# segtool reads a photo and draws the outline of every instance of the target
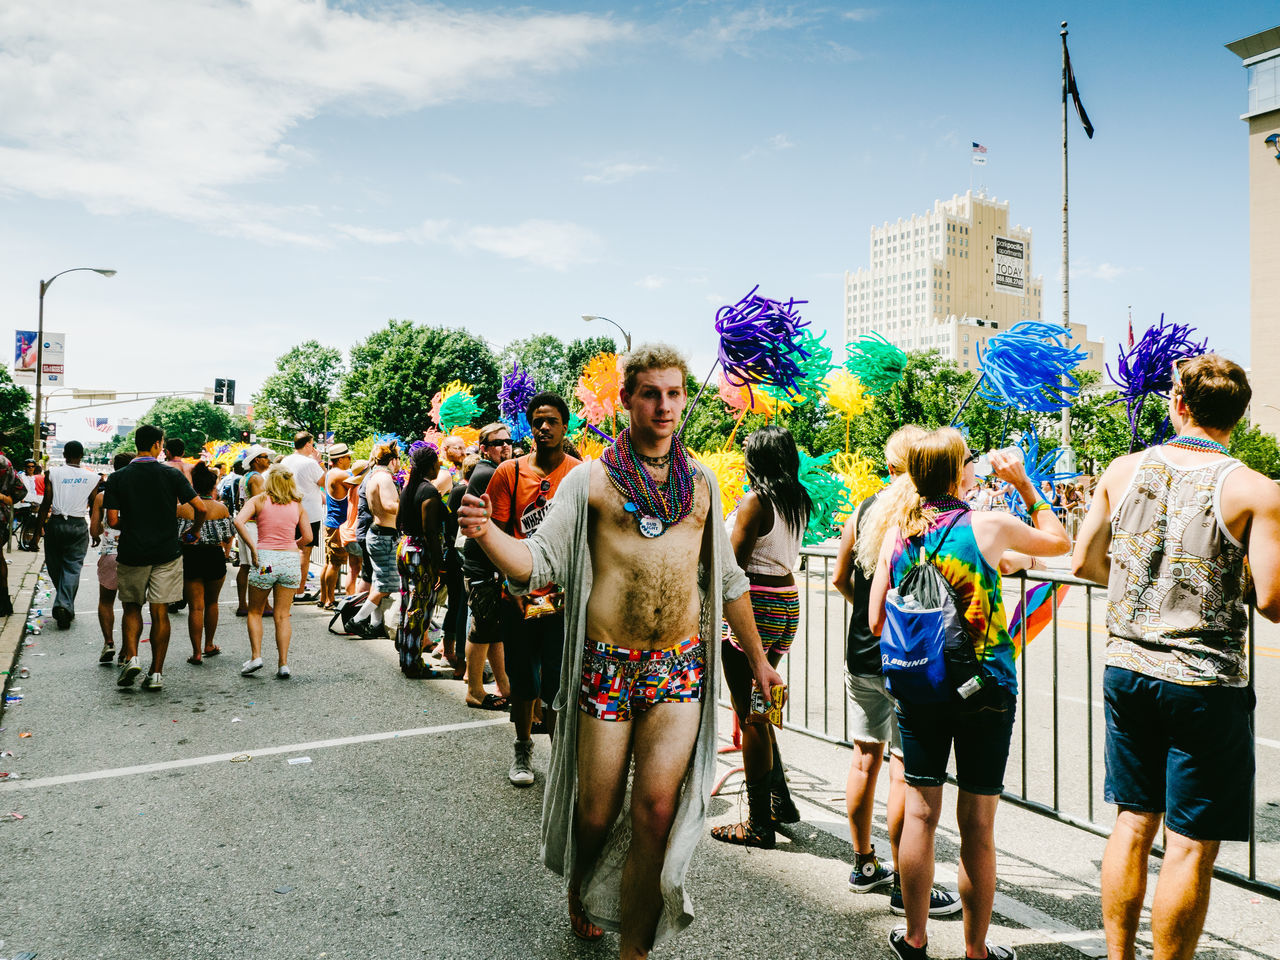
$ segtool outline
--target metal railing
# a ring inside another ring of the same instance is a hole
[[[1051,582],[1083,592],[1083,621],[1063,620],[1057,587],[1049,592],[1052,618],[1041,639],[1028,643],[1025,617],[1020,628],[1019,684],[1017,721],[1003,799],[1103,837],[1110,835],[1110,825],[1097,822],[1100,754],[1095,713],[1101,710],[1101,680],[1105,657],[1095,656],[1094,599],[1105,602],[1106,590],[1093,583],[1054,572],[1036,571],[1004,578],[1007,610],[1019,598],[1025,607],[1029,583]],[[850,748],[848,708],[843,681],[849,606],[831,584],[835,550],[806,547],[797,580],[801,594],[801,624],[795,644],[780,666],[790,692],[784,716],[785,728]],[[1251,830],[1242,870],[1229,865],[1241,858],[1235,844],[1223,845],[1215,872],[1216,877],[1273,897],[1280,897],[1280,881],[1260,879],[1258,869],[1259,832],[1256,777],[1250,801]],[[1249,677],[1255,677],[1255,610],[1249,610],[1248,643]],[[1072,657],[1064,662],[1061,656],[1064,633],[1083,632],[1083,639],[1073,635]],[[1064,723],[1070,725],[1073,717],[1078,721],[1074,737],[1063,738]],[[1280,878],[1280,843],[1274,843],[1276,865],[1270,872]],[[1098,632],[1105,639],[1105,617],[1100,615]],[[1279,817],[1267,830],[1280,836]],[[1063,600],[1074,606],[1078,596]]]

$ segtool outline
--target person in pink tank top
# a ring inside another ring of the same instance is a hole
[[[301,548],[312,541],[310,523],[291,472],[279,463],[267,472],[264,491],[248,499],[235,518],[235,526],[249,546],[250,555],[248,632],[251,646],[251,658],[242,665],[242,674],[248,676],[263,667],[261,652],[264,609],[273,591],[273,616],[279,661],[277,676],[286,680],[291,674],[287,659],[291,633],[291,608],[294,595],[302,581]],[[250,541],[246,534],[250,522],[256,523],[256,543]]]

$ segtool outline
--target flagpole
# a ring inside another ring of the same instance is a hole
[[[1069,240],[1068,217],[1068,126],[1067,103],[1068,88],[1067,43],[1067,22],[1062,20],[1060,32],[1062,47],[1062,322],[1065,331],[1070,337],[1069,304]],[[1070,445],[1070,407],[1062,410],[1062,445],[1067,461],[1066,468],[1069,472],[1075,470],[1075,457]]]

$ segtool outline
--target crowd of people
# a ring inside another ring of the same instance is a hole
[[[340,442],[322,460],[309,433],[299,433],[288,458],[254,445],[226,473],[186,460],[155,426],[137,428],[137,456],[119,456],[105,482],[81,465],[78,444],[48,473],[38,514],[59,627],[69,625],[87,543],[97,543],[102,664],[120,663],[118,684],[161,690],[171,605],[186,604],[194,666],[217,654],[218,598],[230,562],[238,565],[237,594],[251,649],[241,673],[262,670],[264,620],[273,619],[279,679],[288,679],[291,606],[315,601],[351,636],[393,638],[406,677],[461,679],[468,707],[509,712],[514,730],[510,784],[534,785],[533,737],[551,738],[542,820],[542,859],[563,881],[572,932],[587,941],[618,931],[621,957],[639,957],[693,920],[684,877],[705,827],[718,750],[714,691],[723,676],[741,731],[748,818],[709,831],[715,841],[771,849],[779,825],[799,821],[773,725],[786,692],[777,668],[796,635],[801,599],[795,573],[812,503],[799,479],[800,455],[787,429],[766,425],[745,439],[748,492],[723,524],[717,475],[690,455],[680,440],[688,366],[673,348],[645,344],[626,356],[620,398],[629,422],[598,459],[582,461],[565,438],[571,414],[563,397],[541,392],[527,404],[531,449],[516,455],[507,423],[485,425],[473,450],[455,436],[440,444],[380,442],[360,461]],[[1014,451],[976,452],[954,428],[902,427],[885,444],[888,485],[855,508],[842,529],[833,584],[850,605],[845,678],[854,748],[845,795],[855,857],[848,885],[856,893],[887,891],[889,910],[906,918],[887,943],[901,960],[927,958],[928,918],[962,913],[966,957],[1012,960],[1012,947],[987,943],[996,885],[995,827],[1017,704],[1016,650],[1004,608],[1001,577],[1068,553],[1077,574],[1108,586],[1106,798],[1120,809],[1102,866],[1103,920],[1112,957],[1133,958],[1151,847],[1163,820],[1168,839],[1151,919],[1157,959],[1191,957],[1204,920],[1213,863],[1222,840],[1246,840],[1253,771],[1252,690],[1243,648],[1247,602],[1269,619],[1280,619],[1280,489],[1227,455],[1226,440],[1249,403],[1249,384],[1239,366],[1210,353],[1175,365],[1171,441],[1116,460],[1096,483],[1037,489]],[[890,652],[920,622],[913,592],[927,567],[942,577],[950,631],[939,696],[921,694],[916,669]],[[950,768],[961,840],[958,891],[934,884],[935,838]],[[876,781],[887,758],[890,865],[871,843]],[[144,671],[137,656],[144,603],[151,608],[151,661]],[[114,601],[124,606],[119,650],[114,643]],[[314,550],[322,566],[312,593],[308,575]],[[969,671],[956,687],[953,665]]]

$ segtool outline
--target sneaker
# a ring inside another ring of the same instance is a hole
[[[986,942],[987,956],[988,960],[1017,960],[1017,952],[1011,947],[995,945]]]
[[[259,670],[263,667],[263,661],[261,657],[251,659],[243,662],[241,674],[247,676]]]
[[[509,771],[509,780],[514,786],[521,787],[531,786],[536,782],[532,764],[533,740],[522,741],[517,739],[514,744],[514,759]]]
[[[141,688],[154,691],[162,690],[163,684],[162,673],[156,672],[145,677],[141,684]]]
[[[888,945],[895,956],[901,960],[928,960],[927,947],[913,947],[906,941],[906,926],[897,926],[888,934]]]
[[[951,893],[941,886],[936,885],[932,888],[930,896],[929,915],[935,917],[950,916],[962,911],[962,904],[957,896]],[[900,886],[895,884],[891,895],[890,904],[891,913],[898,916],[905,916],[905,910]]]
[[[291,671],[289,665],[284,665],[279,667],[277,674],[278,679],[288,679],[291,675]]]
[[[112,643],[104,643],[99,656],[99,664],[110,666],[116,655],[116,651]]]
[[[892,885],[894,877],[893,871],[883,866],[875,855],[874,845],[869,855],[856,854],[857,860],[854,868],[849,877],[849,889],[856,893],[867,893],[883,887]]]
[[[132,686],[135,679],[142,671],[137,655],[127,660],[119,673],[117,681],[118,686],[124,687],[128,687]]]

